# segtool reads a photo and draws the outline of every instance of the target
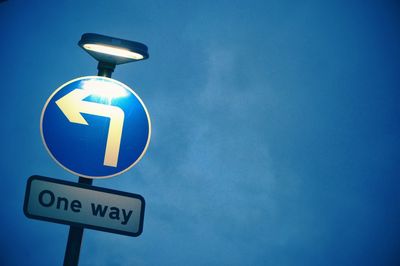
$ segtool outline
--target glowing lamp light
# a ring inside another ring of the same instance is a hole
[[[126,58],[128,59],[139,60],[143,59],[144,57],[143,55],[135,52],[129,51],[129,50],[117,47],[104,45],[100,44],[84,44],[83,47],[86,50],[88,50],[96,52],[110,55],[115,56]]]

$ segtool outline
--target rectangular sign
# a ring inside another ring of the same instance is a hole
[[[131,236],[138,236],[142,233],[145,204],[144,198],[140,195],[124,192],[77,183],[40,176],[32,176],[28,179],[24,204],[24,212],[26,216],[30,218],[71,225]]]

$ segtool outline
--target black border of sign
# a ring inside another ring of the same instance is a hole
[[[37,175],[33,175],[28,179],[26,187],[23,210],[24,214],[29,218],[69,225],[102,231],[124,235],[136,237],[142,233],[143,229],[143,225],[145,206],[145,200],[141,195],[125,192],[104,188],[89,185],[51,178]],[[81,188],[85,189],[98,191],[138,199],[141,201],[141,209],[139,221],[139,227],[137,233],[132,233],[125,231],[112,229],[104,227],[96,226],[87,224],[72,222],[67,221],[58,219],[45,217],[31,214],[28,211],[28,203],[30,194],[31,184],[33,180],[38,180],[70,186]]]

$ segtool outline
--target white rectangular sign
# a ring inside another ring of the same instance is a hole
[[[108,189],[77,183],[40,176],[33,176],[28,179],[24,205],[24,212],[27,217],[47,221],[77,226],[131,236],[137,236],[142,233],[145,202],[142,196],[135,194]]]

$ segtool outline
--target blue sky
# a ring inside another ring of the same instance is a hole
[[[96,74],[96,62],[76,45],[82,33],[93,32],[143,42],[149,46],[150,60],[118,66],[112,77],[133,88],[147,105],[152,121],[152,139],[147,153],[140,163],[128,172],[107,180],[95,180],[94,185],[140,194],[147,200],[143,234],[136,238],[89,230],[85,231],[79,265],[399,265],[400,229],[399,131],[400,127],[399,87],[400,51],[399,5],[394,1],[197,1],[10,1],[0,3],[0,43],[2,94],[1,167],[2,171],[0,228],[1,240],[0,265],[62,265],[68,230],[68,226],[28,219],[22,211],[26,180],[34,174],[72,181],[78,179],[53,162],[41,141],[39,126],[41,110],[50,94],[62,84],[77,77]]]

